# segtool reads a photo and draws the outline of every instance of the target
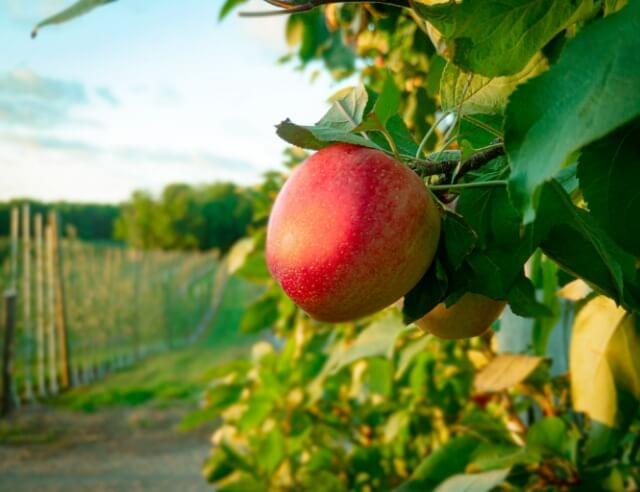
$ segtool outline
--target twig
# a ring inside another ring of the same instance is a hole
[[[423,177],[442,174],[451,174],[461,161],[454,159],[439,161],[427,159],[409,159],[406,162],[416,173]],[[504,148],[502,144],[497,144],[485,148],[485,150],[476,153],[463,163],[457,177],[460,178],[469,172],[479,168],[496,158],[504,154]]]
[[[352,3],[381,4],[404,8],[410,8],[410,4],[408,0],[350,0],[346,1],[342,0],[313,0],[303,3],[297,3],[287,0],[264,0],[268,3],[274,6],[279,7],[284,10],[253,12],[240,12],[239,15],[243,17],[256,17],[278,15],[285,15],[293,13],[304,12],[308,11],[320,6],[325,5],[339,3]]]

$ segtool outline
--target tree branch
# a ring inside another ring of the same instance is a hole
[[[418,159],[411,159],[406,161],[410,168],[422,177],[442,174],[447,175],[451,175],[459,164],[458,159],[438,161]],[[471,156],[468,160],[464,162],[457,176],[458,179],[471,171],[478,169],[498,157],[504,155],[505,151],[502,144],[497,144]]]
[[[266,11],[260,12],[240,12],[239,15],[243,17],[256,17],[278,15],[285,15],[293,13],[304,12],[323,5],[339,3],[354,3],[381,4],[404,8],[410,8],[409,0],[320,0],[310,0],[301,4],[291,0],[264,0],[270,4],[283,10]]]

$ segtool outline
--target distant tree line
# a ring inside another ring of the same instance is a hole
[[[41,213],[45,215],[52,209],[56,210],[61,224],[72,225],[75,229],[78,237],[85,240],[109,240],[114,238],[114,225],[121,213],[121,207],[117,205],[82,203],[56,202],[46,203],[28,199],[16,199],[8,202],[0,202],[0,236],[5,237],[10,234],[10,211],[13,206],[29,203],[32,214]]]
[[[79,238],[86,240],[118,240],[139,249],[156,249],[205,250],[217,248],[224,252],[238,239],[244,236],[253,216],[252,191],[230,183],[216,183],[208,185],[194,186],[183,184],[169,184],[158,197],[144,191],[134,191],[129,201],[119,205],[83,204],[62,202],[46,203],[30,200],[31,212],[45,214],[52,209],[57,210],[61,224],[73,226]],[[10,211],[13,205],[22,205],[26,200],[13,200],[9,202],[0,202],[0,238],[10,234]]]
[[[123,205],[121,214],[116,223],[114,236],[135,247],[143,249],[157,248],[166,249],[206,249],[217,248],[224,252],[238,239],[244,236],[253,214],[252,200],[249,191],[230,183],[216,183],[211,185],[193,186],[182,184],[167,185],[158,199],[143,191],[135,191],[130,201]]]

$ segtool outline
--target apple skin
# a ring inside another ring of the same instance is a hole
[[[439,304],[423,317],[415,322],[418,327],[433,334],[439,338],[448,339],[460,339],[478,336],[484,333],[501,314],[506,306],[506,302],[496,300],[474,293],[466,293],[453,305],[447,308],[443,302]]]
[[[383,309],[405,295],[420,279],[433,261],[440,234],[440,213],[421,179],[411,170],[380,151],[354,145],[338,143],[322,149],[310,157],[293,172],[278,195],[271,213],[267,229],[266,254],[268,268],[288,296],[312,317],[320,321],[337,322],[354,320]]]

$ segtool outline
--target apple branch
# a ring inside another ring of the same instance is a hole
[[[410,168],[422,177],[444,174],[450,175],[454,172],[460,161],[456,159],[439,161],[427,159],[410,159],[406,161]],[[505,151],[502,143],[500,143],[486,148],[486,149],[476,153],[464,162],[457,176],[458,179],[471,171],[478,169],[498,157],[504,155]]]
[[[404,8],[410,8],[409,0],[318,0],[311,0],[301,3],[289,0],[265,0],[268,4],[281,8],[282,10],[255,12],[240,12],[239,15],[245,17],[257,17],[279,15],[285,15],[293,13],[304,12],[308,11],[320,6],[325,5],[339,3],[356,3],[381,4]]]

